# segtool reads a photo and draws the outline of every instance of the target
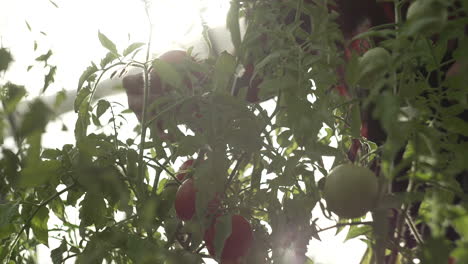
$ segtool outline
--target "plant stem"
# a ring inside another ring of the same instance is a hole
[[[18,242],[21,235],[30,224],[31,221],[41,208],[45,206],[50,202],[61,195],[76,186],[73,184],[56,193],[38,205],[26,221],[26,222],[20,230],[15,238],[7,255],[6,259],[6,263],[9,263],[11,255]]]
[[[374,222],[372,221],[361,221],[359,222],[343,223],[339,223],[335,225],[321,229],[317,230],[317,234],[318,233],[335,228],[341,227],[344,226],[364,225],[370,225]]]
[[[240,164],[244,158],[245,157],[245,153],[243,153],[237,160],[237,162],[235,166],[231,172],[231,174],[229,176],[224,189],[224,193],[225,193],[227,189],[230,185],[235,175],[236,175],[239,168]]]
[[[139,192],[143,190],[143,186],[145,170],[145,162],[143,159],[145,144],[146,133],[148,126],[146,122],[147,116],[147,110],[149,93],[150,81],[149,74],[150,74],[148,65],[145,63],[143,68],[144,72],[144,82],[143,105],[142,111],[141,130],[141,136],[139,154],[139,164],[137,180],[137,188]],[[146,53],[146,62],[148,62],[150,57],[150,52],[152,35],[153,25],[152,25],[149,13],[149,7],[146,7],[145,10],[149,25],[149,36]]]

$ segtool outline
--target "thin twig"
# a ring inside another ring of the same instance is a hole
[[[31,221],[41,208],[45,206],[50,202],[61,195],[76,186],[73,184],[69,186],[58,192],[47,199],[37,206],[30,216],[28,218],[23,226],[18,233],[13,243],[12,244],[7,256],[6,261],[7,264],[10,260],[11,254],[16,246],[22,233],[23,233],[30,224]]]
[[[361,221],[359,222],[343,223],[339,223],[335,225],[321,229],[317,230],[317,234],[318,233],[335,228],[341,227],[344,226],[364,225],[370,225],[374,222],[372,221]]]
[[[75,254],[69,255],[63,259],[62,258],[62,262],[60,263],[65,263],[66,261],[67,260],[74,257],[78,256],[78,255],[82,253],[77,253]]]
[[[161,169],[165,171],[167,173],[180,185],[182,183],[178,179],[173,172],[169,171],[166,167],[157,160],[153,158],[145,156],[143,157],[154,162],[158,165],[156,166],[149,163],[146,164],[154,169]]]
[[[237,160],[236,164],[231,173],[229,176],[224,189],[224,193],[230,185],[235,175],[236,175],[239,168],[240,164],[244,158],[245,157],[245,153],[243,153]]]
[[[415,238],[418,243],[420,245],[424,243],[424,242],[421,235],[419,233],[414,223],[414,222],[411,217],[407,212],[405,215],[406,222],[409,227],[411,232]]]

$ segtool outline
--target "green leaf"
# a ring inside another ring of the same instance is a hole
[[[98,71],[98,68],[94,64],[91,66],[87,67],[87,68],[81,75],[79,79],[79,81],[77,91],[80,91],[85,81],[87,81],[92,75]],[[75,106],[75,110],[76,112],[76,108]]]
[[[235,57],[225,51],[221,53],[216,62],[213,77],[214,75],[214,89],[220,91],[225,91],[233,76],[236,68],[236,61]]]
[[[45,76],[44,85],[42,89],[42,93],[44,93],[51,83],[52,83],[56,80],[54,78],[56,73],[57,67],[55,66],[51,66],[53,67],[50,67],[48,74]]]
[[[278,51],[275,51],[269,54],[258,63],[255,66],[256,71],[260,70],[261,69],[266,65],[275,59],[279,58],[284,53],[287,51],[281,50]]]
[[[467,215],[456,218],[453,222],[453,225],[456,231],[463,237],[468,237],[468,215]]]
[[[50,0],[49,1],[55,8],[59,8],[59,7],[54,1]]]
[[[49,217],[49,210],[44,206],[38,210],[38,211],[32,219],[31,222],[31,227],[36,237],[39,241],[47,246],[48,246],[48,225],[47,225]]]
[[[43,101],[39,99],[35,99],[29,106],[29,111],[25,114],[21,124],[20,130],[20,134],[22,137],[26,137],[30,135],[35,132],[43,133],[48,122],[49,122],[52,112]]]
[[[468,123],[467,121],[457,117],[453,116],[449,117],[444,118],[443,122],[445,126],[444,125],[444,129],[446,129],[455,133],[460,134],[466,137],[468,137]]]
[[[445,239],[441,238],[432,238],[425,241],[422,247],[421,254],[421,263],[428,264],[435,264],[446,263],[449,257],[450,249],[450,244]]]
[[[102,114],[104,114],[110,106],[110,103],[106,100],[100,100],[98,103],[97,107],[96,114],[98,118],[102,116]]]
[[[282,147],[286,147],[290,145],[292,143],[290,139],[292,135],[292,131],[291,130],[287,130],[282,132],[278,135],[277,140],[278,144]]]
[[[101,43],[101,45],[107,49],[111,52],[117,55],[118,55],[118,52],[116,46],[109,38],[99,31],[98,32],[98,37]]]
[[[264,80],[260,83],[258,87],[260,91],[259,94],[259,98],[261,99],[265,99],[270,98],[277,95],[279,91],[283,90],[284,91],[297,84],[297,82],[293,77],[289,75],[287,75],[277,78]]]
[[[300,157],[298,156],[292,156],[287,159],[286,165],[284,168],[284,172],[276,179],[278,179],[278,183],[283,186],[291,186],[295,184],[296,180],[296,168],[298,165]]]
[[[128,237],[127,246],[128,250],[127,251],[128,257],[135,263],[163,263],[166,257],[166,253],[164,249],[152,243],[145,239],[145,240],[135,235],[129,235]]]
[[[88,88],[84,88],[79,91],[77,96],[74,102],[74,109],[77,114],[80,108],[80,107],[87,97],[91,94],[91,90]]]
[[[4,110],[7,114],[11,113],[15,111],[18,104],[24,97],[27,93],[25,87],[8,82],[3,86],[1,91],[0,98],[5,107]]]
[[[105,66],[106,66],[111,62],[118,58],[118,57],[115,53],[111,52],[108,52],[105,57],[101,60],[100,64],[101,68],[105,68]]]
[[[49,204],[51,209],[57,217],[61,220],[65,222],[66,221],[65,216],[65,209],[63,201],[60,199],[54,199]]]
[[[94,194],[88,193],[80,204],[81,208],[80,209],[79,216],[81,220],[80,226],[89,226],[94,224],[98,230],[99,229],[104,226],[106,220],[105,215],[106,217],[106,205],[103,197]]]
[[[368,247],[365,252],[359,264],[372,264],[372,249],[369,247]]]
[[[56,248],[51,251],[51,257],[53,264],[58,264],[62,263],[63,259],[63,252],[64,254],[67,250],[67,243],[65,239],[63,239],[59,247]]]
[[[366,225],[362,226],[351,226],[345,239],[345,241],[358,237],[358,236],[371,234],[372,230],[372,227],[369,225]]]
[[[87,243],[85,249],[79,254],[78,255],[77,263],[82,264],[101,264],[103,263],[103,259],[107,250],[102,243],[93,237],[93,239]]]
[[[60,90],[56,95],[55,101],[54,104],[54,109],[56,109],[60,107],[65,101],[67,97],[67,94],[65,90]]]
[[[7,70],[13,60],[13,58],[10,52],[5,48],[0,48],[0,72],[5,71]]]
[[[170,254],[166,260],[165,264],[182,264],[180,263],[191,264],[202,263],[204,262],[200,256],[194,253],[192,253],[182,249],[176,249],[175,251]]]
[[[179,147],[177,149],[177,154],[180,156],[187,156],[192,155],[200,149],[200,148],[203,144],[203,138],[198,136],[193,136],[187,135],[182,138],[179,143]]]
[[[137,42],[135,43],[133,43],[128,46],[123,52],[123,56],[126,56],[130,54],[134,51],[145,45],[145,43]]]
[[[219,259],[223,250],[225,241],[231,234],[232,224],[232,216],[230,215],[225,215],[218,218],[217,219],[215,226],[215,231],[216,229],[215,236],[213,242],[215,251],[216,253],[215,254],[218,258]]]
[[[240,7],[238,1],[231,1],[231,5],[227,15],[226,25],[228,29],[230,32],[232,42],[235,48],[235,51],[238,51],[241,44],[241,36],[239,22],[239,9]]]
[[[5,224],[7,225],[0,226],[0,239],[8,238],[10,235],[16,232],[14,224]],[[0,253],[0,260],[2,259]]]
[[[12,229],[10,225],[14,222],[12,221],[19,216],[18,210],[19,208],[19,204],[17,203],[8,203],[4,204],[0,204],[0,231],[0,239],[7,237],[10,233],[6,232]]]
[[[48,52],[42,55],[41,55],[34,60],[39,61],[47,62],[47,60],[51,57],[53,53],[52,54],[52,50],[49,50]]]
[[[29,23],[27,22],[29,21],[25,21],[25,23],[29,31],[33,30],[32,29]]]
[[[54,160],[49,160],[43,161],[28,166],[21,171],[19,183],[20,187],[29,188],[36,187],[47,183],[54,179],[58,179],[60,175],[60,171],[61,165],[60,161]]]

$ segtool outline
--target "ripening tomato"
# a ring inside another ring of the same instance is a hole
[[[195,208],[196,190],[194,186],[193,179],[190,178],[184,181],[179,187],[176,194],[175,203],[175,208],[177,216],[182,220],[186,221],[191,220],[195,212]]]
[[[250,224],[245,218],[240,215],[233,215],[231,218],[231,232],[230,236],[226,239],[224,245],[221,255],[221,263],[235,263],[241,257],[246,256],[252,244],[253,238],[253,232]],[[204,239],[205,243],[208,250],[211,256],[215,256],[214,240],[216,232],[216,225],[215,223],[205,232]]]
[[[176,194],[175,201],[175,208],[177,216],[182,220],[187,221],[191,220],[195,214],[196,210],[196,197],[197,189],[195,188],[193,179],[189,178],[182,183],[179,187]],[[208,204],[208,215],[215,214],[219,207],[221,203],[220,195],[218,193]]]
[[[192,166],[195,161],[194,159],[189,159],[182,164],[179,169],[179,173],[176,176],[176,177],[179,181],[183,182],[183,181],[187,175],[187,172],[184,172],[187,170],[192,167]]]

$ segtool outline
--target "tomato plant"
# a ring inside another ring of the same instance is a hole
[[[36,246],[60,242],[51,251],[53,264],[72,259],[78,263],[202,263],[208,259],[224,263],[315,263],[308,247],[310,240],[323,240],[325,231],[347,232],[347,239],[361,239],[367,246],[360,263],[383,264],[410,263],[440,264],[448,262],[468,263],[468,220],[466,151],[468,139],[467,91],[468,41],[466,27],[467,1],[451,0],[381,1],[367,0],[242,1],[232,0],[226,22],[234,51],[215,51],[208,27],[202,33],[210,50],[206,56],[199,56],[191,49],[170,51],[151,58],[151,43],[134,43],[122,48],[100,31],[97,37],[106,52],[98,63],[92,62],[77,79],[78,89],[73,106],[75,121],[72,140],[57,148],[47,148],[42,140],[47,127],[56,116],[51,105],[42,97],[27,101],[27,87],[11,82],[1,82],[0,139],[0,261],[7,263],[32,263]],[[121,79],[128,101],[128,110],[108,98],[94,100],[105,78]],[[52,65],[53,51],[46,51],[32,60],[45,74],[41,94],[54,85],[57,65]],[[0,74],[10,71],[14,54],[0,48]],[[125,125],[131,118],[137,121],[136,136],[126,136]],[[70,220],[67,210],[74,210],[80,221]],[[325,218],[333,222],[332,226],[322,226],[319,220]],[[55,103],[65,101],[63,94],[59,93]],[[137,57],[145,49],[147,56]],[[140,73],[130,74],[135,67]],[[59,223],[51,229],[53,220]]]

